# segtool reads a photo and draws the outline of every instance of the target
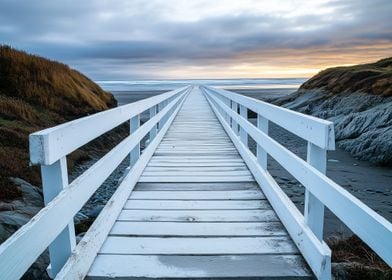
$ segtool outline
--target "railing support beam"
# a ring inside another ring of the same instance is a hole
[[[239,132],[238,127],[238,123],[233,119],[235,118],[232,118],[231,125],[232,128],[235,134],[238,135]],[[237,103],[233,101],[231,103],[231,108],[237,115],[238,111],[238,103]]]
[[[140,156],[140,143],[138,143],[132,150],[130,154],[130,167],[132,167],[138,160]],[[135,117],[131,118],[130,123],[130,134],[133,134],[140,126],[140,115],[136,115]]]
[[[305,204],[304,215],[306,224],[310,227],[316,236],[319,240],[323,240],[324,214],[324,206],[322,202],[318,199],[310,192],[307,189],[305,192]],[[314,167],[324,174],[326,174],[327,151],[309,142],[308,141],[307,152],[307,162]]]
[[[149,136],[149,141],[151,142],[155,137],[157,133],[157,125],[155,125],[153,129],[150,131]],[[156,105],[154,106],[149,109],[150,119],[156,115],[157,113],[157,107]]]
[[[75,233],[73,220],[72,219],[66,228],[65,228],[49,246],[50,264],[48,269],[48,273],[51,278],[54,278],[66,262],[70,255],[76,244],[75,237]],[[63,189],[68,186],[68,177],[66,157],[63,157],[50,165],[42,165],[41,168],[42,183],[43,187],[44,201],[45,205],[52,201]]]
[[[164,116],[158,123],[158,130],[160,131],[164,124]],[[162,102],[158,104],[158,112],[162,111],[165,106],[165,105],[163,100]]]
[[[268,155],[266,151],[264,150],[260,144],[257,144],[257,158],[258,162],[264,170],[267,170],[267,163]],[[269,123],[268,119],[265,118],[259,114],[257,116],[257,126],[259,130],[268,135]]]
[[[240,126],[240,130],[239,133],[241,142],[247,147],[248,147],[248,135],[245,129]],[[247,117],[248,111],[247,107],[240,105],[240,113],[241,117],[242,117],[247,120],[248,116]]]

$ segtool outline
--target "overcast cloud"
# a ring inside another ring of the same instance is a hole
[[[392,55],[392,0],[348,1],[277,1],[274,5],[267,1],[106,1],[91,0],[36,1],[0,0],[0,42],[40,55],[65,62],[96,80],[120,79],[181,78],[263,77],[308,76],[327,66],[371,61]]]

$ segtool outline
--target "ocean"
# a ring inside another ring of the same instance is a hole
[[[104,81],[96,81],[103,89],[112,93],[117,100],[119,106],[146,98],[168,91],[183,87],[189,85],[206,85],[233,91],[258,99],[261,99],[265,97],[284,95],[294,92],[307,79],[303,78],[291,78],[287,79],[279,78],[265,78],[261,79],[206,79],[160,80],[155,80],[123,81],[108,80]]]
[[[307,79],[303,78],[291,78],[289,79],[277,78],[261,79],[195,79],[173,80],[160,80],[118,81],[96,81],[101,87],[108,91],[144,91],[167,90],[171,90],[188,85],[206,85],[228,89],[294,89],[298,88]]]

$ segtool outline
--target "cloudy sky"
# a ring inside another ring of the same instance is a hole
[[[308,77],[328,66],[368,62],[392,55],[392,4],[391,0],[281,1],[227,1],[190,1],[186,0],[158,1],[119,0],[115,1],[83,0],[43,1],[0,0],[0,43],[7,44],[26,51],[65,62],[96,80],[187,78],[296,77]]]

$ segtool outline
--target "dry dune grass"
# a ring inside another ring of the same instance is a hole
[[[10,176],[19,177],[37,185],[41,184],[38,168],[29,166],[28,143],[28,135],[33,132],[44,128],[116,106],[116,101],[112,95],[104,91],[87,77],[63,64],[19,51],[7,46],[0,46],[0,200],[12,199],[20,195],[18,188],[8,179]],[[71,168],[79,160],[86,157],[83,152],[79,151],[70,157],[69,163]]]
[[[320,72],[305,83],[300,87],[304,89],[323,88],[330,92],[337,94],[345,91],[352,92],[359,91],[382,96],[392,96],[392,56],[378,61],[374,63],[343,67],[329,68]]]

